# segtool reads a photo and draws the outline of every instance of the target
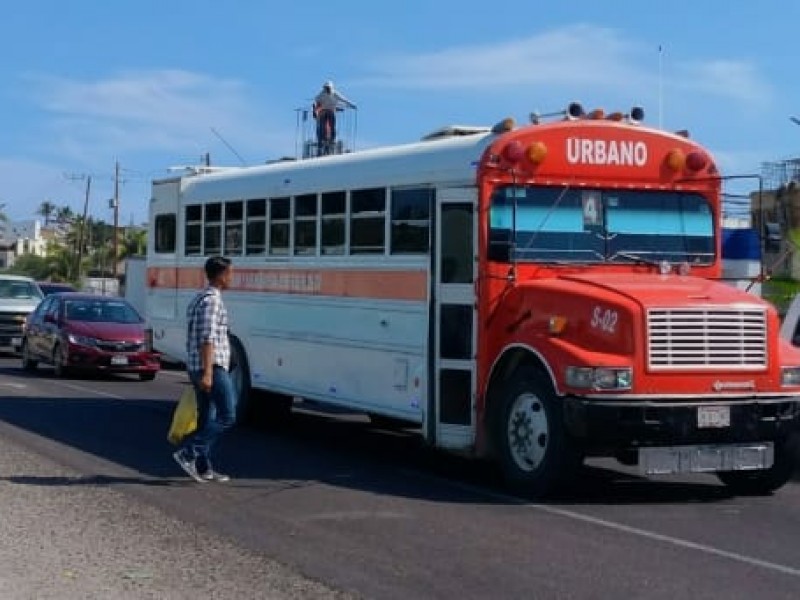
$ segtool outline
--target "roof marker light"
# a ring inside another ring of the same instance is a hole
[[[503,157],[509,162],[513,164],[517,163],[523,157],[524,151],[522,143],[517,140],[510,141],[503,149],[502,152]]]
[[[540,141],[533,142],[528,148],[527,153],[528,159],[535,165],[542,163],[546,157],[548,151],[547,147],[544,143]]]
[[[624,117],[623,113],[619,111],[616,111],[606,116],[607,121],[608,120],[615,121],[622,121]]]
[[[686,160],[686,166],[688,170],[695,172],[699,171],[703,169],[707,166],[708,162],[706,155],[701,152],[697,151],[692,151],[687,155]]]
[[[586,118],[591,119],[603,119],[605,115],[604,111],[602,108],[598,108],[593,110],[586,115]]]
[[[507,117],[493,126],[491,132],[494,134],[499,134],[508,132],[513,130],[515,126],[515,122],[513,118]]]
[[[665,159],[665,163],[670,169],[676,172],[680,172],[684,169],[686,162],[686,157],[683,151],[679,148],[675,148],[670,150]]]

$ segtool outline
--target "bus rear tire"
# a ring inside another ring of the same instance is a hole
[[[580,463],[580,454],[571,446],[564,422],[562,405],[556,396],[548,377],[542,370],[531,366],[522,366],[516,370],[504,384],[491,408],[491,433],[499,462],[506,480],[511,488],[528,496],[543,497],[557,491],[574,473]]]
[[[285,425],[291,417],[294,401],[293,397],[288,395],[260,390],[252,403],[252,413],[255,422],[264,427],[269,428]]]
[[[718,479],[737,495],[754,496],[765,496],[771,494],[790,481],[797,467],[786,444],[782,442],[775,442],[775,457],[773,466],[768,469],[749,471],[725,471],[716,473]]]
[[[236,397],[236,422],[242,424],[246,424],[252,421],[252,407],[250,406],[251,394],[250,372],[249,364],[241,342],[236,338],[230,337],[230,349],[231,353],[230,362],[230,369],[229,373]]]
[[[374,413],[368,413],[368,417],[371,425],[376,428],[390,430],[400,430],[418,426],[412,422],[396,418]]]

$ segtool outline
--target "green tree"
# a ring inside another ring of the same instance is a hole
[[[10,270],[11,273],[19,274],[28,276],[38,280],[47,279],[49,271],[46,257],[30,254],[25,254],[18,257],[15,261],[13,266]]]
[[[147,230],[139,228],[128,228],[125,232],[120,254],[120,258],[125,258],[131,256],[142,256],[146,253],[147,234]]]
[[[59,224],[66,225],[72,223],[75,218],[75,214],[72,209],[68,206],[61,206],[56,209],[55,214],[55,219]]]

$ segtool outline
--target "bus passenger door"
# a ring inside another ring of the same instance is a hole
[[[477,211],[477,189],[467,187],[438,189],[437,193],[433,247],[433,289],[432,316],[433,346],[431,388],[429,395],[432,403],[428,411],[427,436],[437,446],[454,450],[471,448],[475,440],[476,323],[476,307],[475,282],[477,263],[477,229],[475,222]]]

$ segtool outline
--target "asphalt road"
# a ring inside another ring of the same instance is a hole
[[[238,429],[221,443],[219,466],[235,478],[228,484],[195,484],[183,476],[170,457],[172,449],[165,437],[173,405],[187,379],[181,372],[165,371],[152,383],[128,377],[55,379],[47,366],[33,376],[20,371],[16,359],[0,359],[0,435],[5,441],[73,473],[71,477],[24,475],[5,478],[8,485],[59,492],[80,484],[84,489],[107,490],[153,513],[226,541],[232,569],[241,552],[278,565],[298,581],[318,582],[317,595],[341,593],[370,598],[753,598],[796,598],[800,589],[800,482],[793,482],[769,498],[732,497],[713,477],[642,479],[611,462],[591,463],[575,487],[551,503],[533,503],[505,493],[493,469],[478,462],[445,456],[425,448],[413,433],[375,430],[361,417],[296,411],[288,425],[267,430]],[[252,597],[273,597],[265,588],[255,588]]]

